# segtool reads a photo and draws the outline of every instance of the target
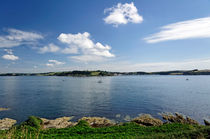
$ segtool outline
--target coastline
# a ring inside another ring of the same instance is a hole
[[[61,117],[53,120],[31,116],[24,122],[18,125],[15,125],[16,121],[12,119],[6,118],[0,121],[0,138],[17,138],[22,137],[35,138],[33,137],[40,138],[85,138],[83,137],[92,138],[98,138],[102,137],[115,138],[123,138],[121,137],[136,138],[155,137],[159,138],[160,133],[162,137],[167,138],[172,136],[173,137],[192,137],[196,135],[196,137],[208,137],[210,134],[210,121],[205,122],[205,126],[200,124],[196,121],[189,117],[185,117],[178,113],[173,114],[162,114],[162,120],[155,118],[148,114],[143,114],[135,118],[128,122],[124,123],[116,123],[111,120],[107,119],[103,117],[84,117],[75,122],[70,121],[74,117]]]
[[[99,70],[87,71],[69,71],[55,72],[37,73],[1,73],[0,76],[61,76],[78,77],[89,77],[100,76],[98,77],[105,76],[114,76],[131,75],[210,75],[210,70],[201,70],[196,69],[192,70],[181,70],[167,71],[149,72],[140,71],[134,72],[117,72],[103,71]]]

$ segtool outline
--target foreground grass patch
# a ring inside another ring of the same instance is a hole
[[[14,127],[7,131],[0,131],[0,137],[1,139],[5,138],[38,138],[42,139],[51,138],[91,138],[89,139],[96,138],[209,138],[210,136],[210,127],[206,126],[191,125],[185,124],[176,123],[166,124],[159,126],[144,127],[139,125],[135,123],[125,123],[121,125],[111,126],[112,127],[94,128],[90,127],[86,121],[80,121],[76,126],[67,128],[59,129],[51,128],[53,129],[44,130],[40,128],[42,123],[39,118],[38,120],[34,117],[30,117],[28,121],[23,124]]]

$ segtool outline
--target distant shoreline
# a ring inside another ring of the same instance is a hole
[[[130,75],[210,75],[210,70],[200,70],[194,69],[196,70],[182,70],[168,71],[150,72],[141,72],[143,71],[135,72],[113,72],[97,70],[91,71],[69,71],[55,72],[37,73],[4,73],[0,74],[0,76],[63,76],[80,77],[84,77],[101,76],[113,76]]]

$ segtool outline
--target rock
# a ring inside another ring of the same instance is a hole
[[[188,124],[195,125],[199,125],[199,123],[197,121],[192,119],[193,118],[187,117],[185,118],[184,116],[178,113],[175,113],[175,115],[171,114],[161,114],[163,119],[167,121],[167,122],[174,123],[179,123]]]
[[[128,115],[127,114],[124,118],[125,121],[131,121],[131,117]]]
[[[120,114],[115,114],[117,115],[114,117],[119,118],[122,116]]]
[[[46,118],[41,118],[41,119],[43,123],[43,127],[44,129],[53,128],[65,128],[70,127],[76,125],[76,123],[72,122],[69,121],[74,117],[60,117],[62,118],[58,118],[54,120],[44,119]]]
[[[159,126],[163,125],[163,122],[160,120],[152,117],[152,116],[148,114],[144,114],[138,117],[133,119],[132,122],[134,122],[141,125],[146,126]]]
[[[88,122],[88,124],[92,127],[104,127],[111,126],[115,125],[115,123],[108,119],[99,117],[84,117],[79,120],[79,121],[83,120]]]
[[[175,113],[175,115],[171,114],[161,114],[163,119],[173,123],[185,123],[185,119],[181,114]]]
[[[167,121],[174,122],[176,121],[174,115],[170,114],[164,114],[162,113],[161,115],[163,119]]]
[[[5,119],[1,119],[0,122],[0,130],[7,130],[11,128],[14,124],[16,124],[17,121],[9,118],[3,118]]]
[[[11,110],[9,108],[0,108],[0,111],[4,111]]]
[[[185,120],[184,116],[178,113],[175,113],[176,118],[175,119],[181,123],[185,123],[186,120]]]
[[[199,123],[195,120],[187,116],[187,118],[186,119],[188,124],[197,125],[199,125]]]
[[[204,122],[206,126],[210,126],[210,122],[209,121],[204,119]]]

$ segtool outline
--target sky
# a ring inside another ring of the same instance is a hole
[[[95,0],[88,1],[78,0],[8,0],[6,1],[0,1],[0,73],[5,73],[12,72],[16,73],[66,71],[79,70],[88,70],[127,71],[156,71],[179,70],[206,69],[210,69],[210,0],[178,0],[174,1],[164,0]]]

